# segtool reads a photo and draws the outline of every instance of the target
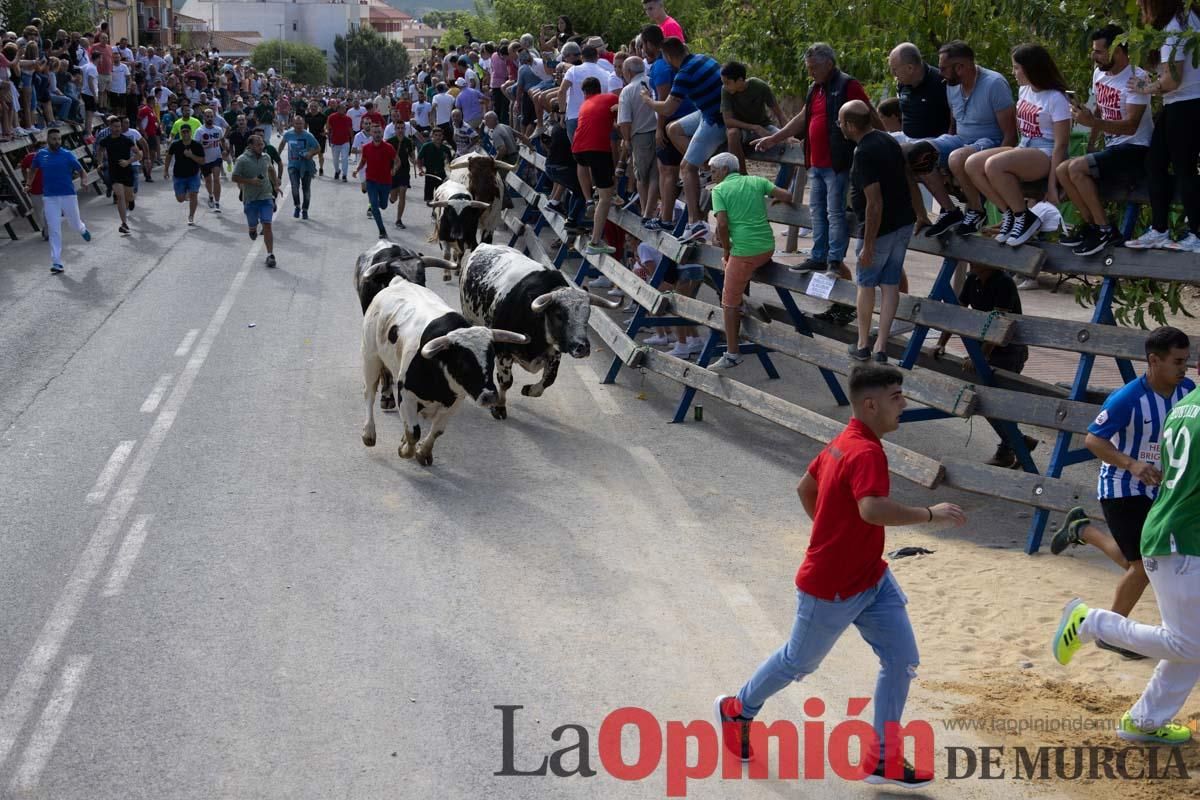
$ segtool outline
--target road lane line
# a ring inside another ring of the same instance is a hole
[[[83,656],[76,655],[69,659],[61,675],[60,680],[42,714],[28,744],[19,767],[10,785],[10,791],[16,793],[29,791],[35,788],[60,736],[82,683],[83,678],[91,659],[91,655]]]
[[[600,383],[595,371],[587,365],[585,361],[581,360],[575,365],[574,373],[592,397],[600,411],[609,416],[620,416],[622,412],[615,400],[611,395],[614,384],[605,386]]]
[[[168,373],[161,376],[152,389],[140,409],[141,413],[153,413],[157,408],[161,402],[174,376]]]
[[[96,504],[103,501],[129,455],[137,440],[126,440],[119,443],[104,466],[93,487],[86,497],[86,502],[90,504]]]
[[[30,652],[0,705],[0,767],[5,763],[34,705],[65,639],[111,549],[112,543],[130,510],[159,450],[211,349],[261,248],[261,240],[252,245],[220,305],[214,313],[198,344],[133,460],[96,530],[82,554]]]
[[[147,534],[147,526],[153,515],[144,514],[137,517],[127,533],[119,549],[102,593],[104,597],[111,597],[120,593],[131,572]]]
[[[182,357],[187,355],[200,331],[200,329],[191,329],[186,334],[174,354],[177,357]]]

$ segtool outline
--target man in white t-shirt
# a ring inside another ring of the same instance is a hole
[[[433,124],[443,129],[446,142],[453,142],[453,127],[451,123],[451,113],[455,106],[455,97],[448,93],[448,88],[446,82],[439,82],[436,88],[437,92],[432,99],[433,113]]]
[[[566,109],[566,127],[569,138],[573,141],[578,122],[579,112],[584,100],[582,85],[588,77],[596,77],[602,87],[609,87],[610,72],[597,65],[598,53],[597,47],[589,46],[582,49],[583,62],[568,69],[559,88],[558,97],[559,106]]]
[[[195,131],[193,139],[204,148],[204,163],[202,167],[203,182],[208,195],[208,207],[216,213],[220,213],[221,178],[224,156],[227,146],[222,129],[215,124],[216,114],[212,108],[204,110],[204,124]]]
[[[1106,217],[1097,182],[1133,182],[1144,173],[1153,127],[1148,95],[1129,91],[1130,80],[1145,78],[1146,72],[1130,63],[1125,45],[1113,46],[1113,40],[1124,32],[1118,25],[1109,24],[1092,33],[1091,59],[1096,65],[1091,83],[1096,107],[1091,109],[1072,98],[1075,123],[1091,129],[1087,154],[1061,163],[1057,170],[1058,182],[1078,210],[1083,222],[1059,241],[1079,255],[1092,255],[1110,246],[1119,246],[1125,238]],[[1095,151],[1093,145],[1102,134],[1104,138],[1104,149]]]
[[[351,107],[344,112],[351,119],[352,125],[352,130],[356,133],[361,131],[362,118],[366,115],[367,111],[356,98],[352,103]]]
[[[418,93],[413,95],[415,99],[412,105],[413,123],[423,137],[427,137],[430,133],[432,104]]]

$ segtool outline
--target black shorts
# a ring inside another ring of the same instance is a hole
[[[1144,175],[1146,171],[1146,160],[1149,149],[1147,145],[1119,144],[1085,156],[1090,174],[1093,178],[1105,180],[1134,179]]]
[[[593,186],[598,189],[609,189],[615,185],[614,176],[614,167],[611,152],[607,151],[587,151],[574,154],[579,165],[590,169]]]
[[[408,172],[398,172],[392,175],[391,186],[392,189],[403,188],[410,188],[410,176]]]
[[[683,156],[668,139],[665,146],[657,148],[656,153],[659,163],[665,166],[673,167],[682,164]]]
[[[442,183],[443,179],[426,173],[425,177],[424,198],[425,202],[431,202],[434,198],[434,193],[437,187]]]
[[[1127,561],[1131,562],[1143,560],[1140,550],[1140,541],[1143,528],[1153,502],[1152,498],[1142,495],[1120,498],[1105,498],[1100,500],[1101,507],[1110,532]]]
[[[93,113],[97,108],[95,96],[87,94],[81,94],[85,110]]]
[[[324,135],[315,135],[314,137],[318,144],[318,153],[323,154],[326,148],[327,141],[327,137]]]
[[[109,172],[110,184],[114,185],[119,184],[132,188],[134,185],[134,173],[132,167],[121,167],[111,167]]]
[[[201,168],[202,174],[207,175],[217,174],[219,177],[222,167],[223,162],[219,159],[203,164]]]
[[[431,130],[430,126],[426,126],[418,125],[414,123],[414,127],[419,134],[423,137],[428,138]]]

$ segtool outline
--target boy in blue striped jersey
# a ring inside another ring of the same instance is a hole
[[[1089,430],[1085,445],[1101,462],[1097,493],[1111,535],[1091,524],[1082,508],[1073,508],[1051,542],[1051,553],[1058,555],[1069,545],[1093,544],[1126,571],[1117,586],[1111,611],[1127,617],[1149,583],[1140,552],[1141,533],[1161,479],[1159,444],[1164,420],[1173,405],[1196,387],[1186,376],[1190,345],[1187,335],[1174,327],[1161,327],[1150,333],[1145,344],[1148,366],[1146,373],[1109,396]],[[1097,640],[1098,646],[1133,660],[1145,656]]]

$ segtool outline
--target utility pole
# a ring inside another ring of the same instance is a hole
[[[284,23],[277,23],[280,31],[279,36],[279,75],[282,80],[283,74],[283,50],[282,46],[284,33]]]

